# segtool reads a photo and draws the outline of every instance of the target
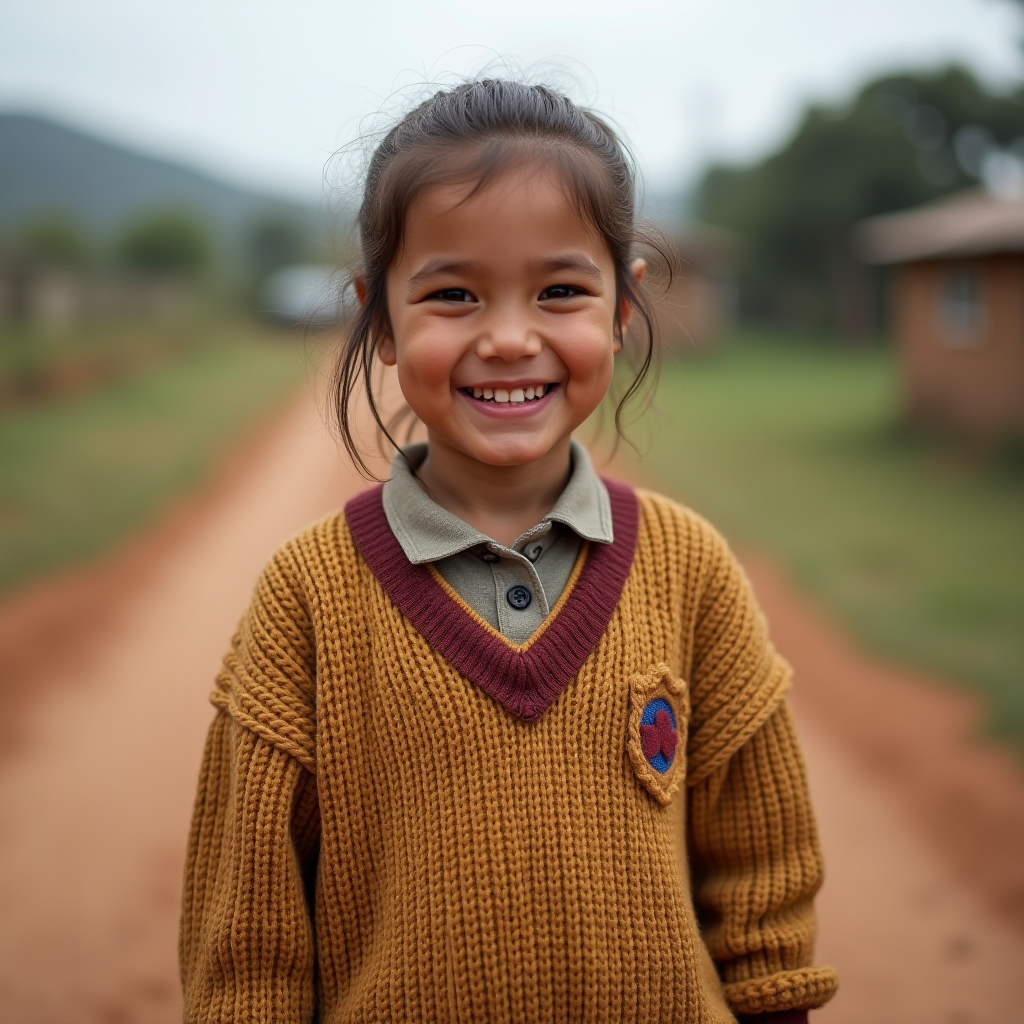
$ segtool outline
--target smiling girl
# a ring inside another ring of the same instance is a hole
[[[359,217],[361,261],[353,279],[361,307],[339,359],[335,382],[341,438],[358,462],[350,409],[360,387],[383,429],[370,386],[378,362],[395,367],[403,395],[428,437],[396,454],[389,480],[284,544],[264,570],[217,680],[186,869],[180,952],[187,1021],[643,1022],[700,1024],[800,1022],[836,990],[833,970],[812,966],[815,896],[823,872],[803,769],[785,698],[790,670],[772,647],[743,573],[719,535],[694,513],[662,497],[600,479],[572,434],[604,400],[631,321],[642,320],[646,371],[654,345],[635,215],[633,170],[617,138],[603,120],[543,87],[487,79],[438,93],[395,126],[373,154]]]

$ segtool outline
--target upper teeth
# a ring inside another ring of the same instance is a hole
[[[548,389],[548,385],[543,384],[524,388],[514,388],[509,390],[473,387],[469,389],[475,399],[492,400],[498,403],[520,403],[542,397]]]

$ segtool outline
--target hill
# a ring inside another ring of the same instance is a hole
[[[175,163],[142,154],[41,117],[15,113],[0,113],[0,240],[41,216],[68,216],[93,235],[107,237],[139,214],[170,208],[192,211],[203,219],[229,249],[235,249],[248,226],[265,217],[282,217],[315,230],[323,219],[316,207],[246,190]]]

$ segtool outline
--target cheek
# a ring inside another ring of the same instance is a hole
[[[614,340],[611,326],[603,319],[580,325],[580,329],[567,335],[560,347],[560,355],[569,372],[570,383],[575,384],[581,392],[604,391],[609,387],[614,367]]]
[[[601,356],[590,364],[588,376],[580,379],[581,386],[578,391],[581,402],[593,407],[599,404],[610,388],[614,371],[614,356],[610,348],[602,352]]]
[[[430,407],[450,401],[451,377],[454,366],[452,348],[444,343],[444,338],[425,333],[401,339],[397,346],[399,383],[408,403],[413,409]]]

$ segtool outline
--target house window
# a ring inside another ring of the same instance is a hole
[[[958,348],[970,348],[980,345],[982,320],[982,293],[980,273],[973,267],[956,267],[943,271],[939,299],[939,317],[942,341],[946,346]]]

